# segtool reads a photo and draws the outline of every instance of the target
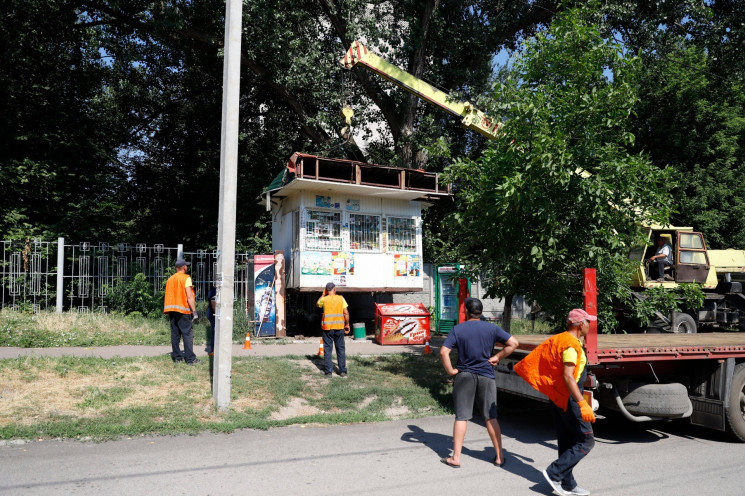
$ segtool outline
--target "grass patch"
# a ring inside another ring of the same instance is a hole
[[[515,335],[526,334],[553,334],[557,332],[557,329],[554,323],[539,318],[534,320],[530,319],[524,319],[512,318],[510,333]],[[498,320],[493,323],[501,326],[502,322]]]
[[[434,355],[398,355],[348,358],[349,376],[346,380],[335,376],[330,379],[321,374],[321,359],[314,356],[298,357],[233,357],[231,407],[225,412],[218,412],[213,405],[210,380],[210,365],[206,360],[194,367],[173,363],[168,356],[119,359],[28,357],[0,361],[0,439],[87,438],[98,440],[142,434],[176,434],[206,431],[227,432],[242,428],[265,428],[302,423],[332,424],[381,421],[396,418],[409,418],[452,413],[451,385],[441,368],[438,357]]]
[[[97,313],[81,313],[73,312],[59,313],[48,311],[32,314],[3,309],[0,313],[0,346],[29,348],[40,347],[93,347],[123,345],[170,345],[170,325],[166,316],[155,318],[147,318],[137,314],[126,315]],[[235,314],[233,338],[235,342],[243,342],[249,322],[243,313],[239,309]],[[195,345],[204,345],[208,339],[210,324],[204,316],[194,327]],[[200,311],[200,315],[206,315],[205,311]]]

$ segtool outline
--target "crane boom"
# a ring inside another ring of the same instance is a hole
[[[361,65],[385,78],[398,86],[454,115],[462,118],[462,124],[469,129],[476,131],[490,139],[494,139],[500,134],[500,130],[503,124],[490,118],[468,102],[453,101],[446,93],[404,71],[375,54],[359,41],[354,41],[340,63],[343,68],[350,70],[357,65]]]

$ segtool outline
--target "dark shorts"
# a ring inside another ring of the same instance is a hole
[[[456,420],[468,420],[472,418],[473,414],[474,401],[476,401],[478,411],[485,420],[497,418],[497,402],[496,383],[495,379],[468,372],[459,372],[454,379],[453,394],[455,409]]]

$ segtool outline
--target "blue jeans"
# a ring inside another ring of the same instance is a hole
[[[590,451],[594,446],[595,442],[591,423],[582,420],[580,409],[577,403],[570,397],[566,412],[551,402],[557,433],[557,440],[559,457],[545,470],[552,480],[561,482],[562,487],[566,490],[574,489],[577,485],[572,473],[574,468]],[[585,368],[578,382],[581,392],[586,376],[586,370]]]
[[[324,346],[325,373],[330,375],[333,371],[332,356],[332,345],[336,347],[337,360],[338,360],[339,373],[347,373],[346,363],[344,329],[338,330],[322,331],[323,346]]]
[[[169,312],[170,324],[171,330],[172,358],[175,362],[184,360],[188,363],[192,362],[197,358],[193,351],[193,338],[192,319],[190,314],[184,314],[177,312]],[[184,348],[183,353],[180,349],[180,344],[181,338],[183,338]]]

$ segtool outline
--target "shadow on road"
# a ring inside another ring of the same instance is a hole
[[[505,470],[535,484],[531,489],[535,492],[550,493],[551,489],[544,480],[541,471],[533,466],[534,460],[530,458],[503,448],[503,454],[506,462],[502,468],[494,467],[495,471]],[[439,459],[450,455],[452,446],[452,437],[434,432],[428,432],[416,425],[411,424],[406,427],[410,430],[401,436],[401,440],[412,443],[419,443],[431,449]],[[479,450],[471,449],[465,443],[462,449],[462,463],[468,463],[468,457],[492,464],[495,458],[494,448],[490,444]],[[474,419],[470,421],[469,429],[486,429],[482,419]],[[508,437],[503,434],[503,440]]]

